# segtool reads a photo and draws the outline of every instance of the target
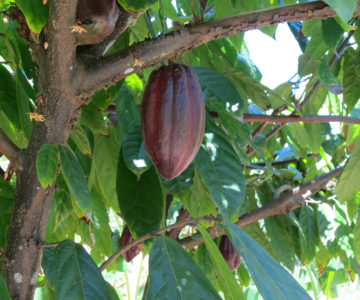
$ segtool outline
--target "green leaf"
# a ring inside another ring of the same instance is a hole
[[[54,258],[55,252],[55,248],[51,247],[45,247],[47,248],[43,248],[43,253],[41,266],[46,276],[46,278],[49,282],[51,287],[55,288],[56,278],[56,272]]]
[[[16,97],[18,109],[19,116],[20,120],[21,128],[24,133],[25,137],[29,140],[31,135],[32,128],[32,124],[30,118],[28,114],[30,111],[30,103],[28,95],[26,95],[24,88],[21,82],[20,83],[19,75],[22,71],[19,69],[17,69],[16,76]]]
[[[93,160],[95,166],[97,179],[100,185],[100,189],[102,192],[105,198],[110,204],[113,209],[117,211],[118,209],[118,204],[116,192],[116,170],[117,164],[120,148],[117,142],[113,139],[105,136],[99,135],[95,135],[94,141]]]
[[[344,33],[344,30],[336,20],[335,18],[329,18],[325,20],[322,20],[322,35],[325,42],[330,48],[335,49],[337,46],[339,42],[340,38],[342,38]]]
[[[0,273],[0,298],[4,300],[11,300],[10,294],[9,294],[6,283],[4,279]]]
[[[36,160],[36,167],[37,171],[38,179],[40,183],[44,189],[52,185],[56,177],[56,173],[58,165],[58,152],[56,146],[48,144],[44,144],[41,148],[38,153]]]
[[[140,126],[136,126],[130,130],[123,140],[122,145],[123,157],[126,165],[130,170],[136,174],[141,174],[150,168],[152,164],[150,159],[145,149],[144,144],[142,139],[142,135]]]
[[[326,60],[327,59],[323,59],[320,64],[318,68],[318,75],[320,80],[324,83],[329,86],[337,86],[338,84],[338,80],[334,74],[332,73]]]
[[[12,214],[14,198],[15,196],[15,189],[11,185],[11,184],[7,182],[0,176],[0,249],[5,248],[7,244],[8,238],[8,233],[10,226]]]
[[[244,101],[236,88],[230,80],[224,76],[212,70],[201,67],[192,67],[196,74],[199,80],[203,93],[204,99],[215,99],[221,102],[224,106],[229,105],[237,105],[237,113],[242,113],[244,110]]]
[[[287,271],[270,256],[265,250],[243,231],[233,223],[227,222],[225,227],[225,231],[232,243],[240,254],[246,264],[249,271],[257,287],[265,300],[269,299],[280,300],[295,299],[299,300],[304,299],[309,300],[311,298],[306,292]]]
[[[316,220],[314,210],[309,206],[302,206],[300,212],[299,221],[303,234],[300,234],[300,242],[302,253],[302,260],[301,258],[303,264],[307,264],[311,262],[315,256],[317,247],[319,243],[319,234]]]
[[[335,189],[338,199],[342,202],[348,201],[350,198],[355,197],[356,193],[359,191],[360,187],[359,181],[360,175],[360,138],[358,138],[355,143],[349,160],[342,171],[340,179]]]
[[[59,145],[58,148],[60,154],[61,168],[62,172],[71,192],[76,200],[83,209],[88,209],[90,206],[90,196],[86,180],[82,169],[76,157],[73,153],[68,147]]]
[[[42,29],[45,25],[47,23],[48,17],[48,4],[44,5],[43,1],[33,0],[15,0],[15,1],[17,5],[24,14],[26,19],[27,23],[32,31],[35,33],[40,33]]]
[[[294,247],[288,232],[287,233],[285,221],[282,217],[269,217],[265,219],[265,223],[266,231],[270,239],[271,246],[279,259],[288,269],[293,271],[295,266],[296,260],[294,252]]]
[[[106,283],[98,268],[89,255],[81,245],[76,244],[69,240],[65,240],[58,245],[55,250],[54,259],[56,274],[55,289],[56,299],[58,300],[65,299],[63,300],[74,299],[80,300],[101,299],[106,299],[110,300],[107,291]]]
[[[356,65],[357,67],[356,61],[359,56],[359,50],[355,51],[353,48],[349,48],[344,55],[344,63],[343,67],[344,71],[343,76],[343,85],[345,89],[344,96],[344,101],[348,107],[349,111],[355,106],[358,101],[360,92],[360,77],[357,71]]]
[[[139,0],[135,1],[131,0],[117,0],[118,3],[126,10],[132,12],[145,11],[151,6],[159,0]]]
[[[216,125],[210,118],[207,118],[204,141],[195,159],[195,165],[208,188],[211,196],[218,206],[222,214],[227,217],[235,215],[238,211],[244,199],[245,187],[245,181],[244,176],[240,167],[240,162],[237,155],[232,146],[228,141],[227,137]]]
[[[186,251],[177,243],[166,237],[160,236],[154,241],[149,258],[149,270],[150,282],[148,290],[147,299],[182,299],[186,300],[201,299],[221,299],[199,267],[192,259]]]
[[[109,223],[109,218],[106,207],[103,201],[100,196],[96,193],[95,189],[92,189],[90,194],[91,202],[91,210],[92,212],[90,222],[90,227],[94,235],[95,241],[95,247],[99,250],[105,255],[109,257],[111,256],[111,238],[112,232]]]
[[[83,128],[78,124],[76,124],[70,134],[70,137],[71,139],[82,153],[85,155],[87,155],[91,154],[91,150],[89,141]]]
[[[154,168],[152,167],[147,171],[140,175],[136,175],[129,170],[124,163],[122,151],[120,151],[116,180],[116,188],[120,210],[129,228],[136,238],[145,234],[158,229],[164,224],[165,205],[165,196],[163,192],[159,178]]]
[[[185,193],[180,196],[180,198],[183,203],[185,208],[190,212],[191,216],[195,218],[200,217],[206,215],[212,215],[210,214],[216,215],[216,207],[210,195],[207,187],[201,178],[198,171],[195,169],[193,180],[193,184],[187,189]]]
[[[246,299],[241,289],[237,283],[235,278],[232,272],[229,268],[220,251],[215,243],[205,228],[201,226],[197,228],[200,232],[204,239],[205,243],[207,249],[210,254],[211,260],[219,277],[221,285],[223,286],[223,290],[226,296],[227,295],[226,299]]]
[[[345,23],[347,23],[352,17],[356,9],[358,0],[322,0],[326,3],[331,7],[332,7]]]

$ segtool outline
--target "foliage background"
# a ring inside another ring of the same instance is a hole
[[[194,161],[183,174],[171,181],[165,181],[156,172],[143,146],[140,127],[140,106],[142,95],[153,66],[149,66],[94,94],[91,101],[81,107],[77,121],[65,145],[46,143],[37,154],[36,165],[38,179],[43,189],[56,185],[44,238],[45,243],[56,243],[56,247],[43,247],[42,270],[37,280],[37,299],[116,299],[127,296],[131,282],[114,287],[104,280],[99,268],[119,247],[120,234],[127,223],[135,239],[171,224],[193,218],[208,216],[222,218],[216,223],[203,219],[198,227],[188,226],[177,232],[170,230],[167,236],[152,237],[141,244],[145,255],[149,254],[147,298],[219,299],[219,294],[226,299],[254,298],[277,299],[308,299],[307,290],[313,298],[339,296],[341,285],[359,281],[360,242],[359,191],[360,121],[359,92],[360,76],[358,43],[360,38],[357,19],[352,17],[358,4],[356,0],[338,1],[324,1],[334,9],[339,17],[287,23],[303,52],[299,57],[298,77],[272,90],[261,84],[261,73],[251,59],[242,33],[200,45],[176,56],[177,61],[192,66],[199,79],[208,111],[204,142]],[[0,130],[19,150],[27,148],[41,119],[31,119],[29,114],[38,112],[44,87],[39,87],[36,69],[28,45],[18,34],[19,25],[6,15],[11,1],[4,0],[0,4],[3,16],[0,20]],[[175,2],[160,0],[155,3],[121,35],[105,56],[116,54],[132,45],[167,34],[176,29],[233,15],[293,4],[298,1],[233,1],[227,0],[193,1],[179,0]],[[285,212],[279,208],[271,215],[255,219],[241,230],[233,224],[245,214],[265,207],[301,184],[309,182],[344,165],[340,179],[319,185],[303,198],[295,198],[290,209]],[[12,157],[1,157],[12,162],[0,177],[0,248],[5,249],[7,245],[17,178]],[[356,121],[343,124],[341,133],[334,134],[329,123],[264,123],[260,132],[256,131],[262,123],[251,121],[251,115],[317,115],[320,110],[334,116],[352,117]],[[40,33],[48,19],[48,6],[39,1],[16,1],[16,4],[26,17],[27,24],[34,33]],[[226,232],[243,259],[242,266],[232,274],[217,250],[218,236],[213,241],[207,232],[210,227],[210,234]],[[126,281],[127,265],[121,256],[107,266],[105,277],[111,282],[118,276]],[[0,277],[0,299],[9,299],[4,278]],[[277,25],[260,28],[273,38]],[[206,243],[193,248],[191,243],[202,237]],[[136,297],[141,298],[145,287],[140,285]],[[299,86],[306,86],[303,93],[299,93]]]

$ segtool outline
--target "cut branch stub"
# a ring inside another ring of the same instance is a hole
[[[177,64],[170,65],[161,67],[153,72],[150,77],[146,87],[141,108],[141,121],[143,138],[146,149],[153,163],[160,175],[166,179],[171,179],[177,176],[191,163],[199,149],[204,135],[205,121],[205,110],[203,97],[199,82],[195,74],[189,66]]]

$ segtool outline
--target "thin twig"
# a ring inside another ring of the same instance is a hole
[[[255,223],[261,219],[277,215],[286,214],[302,205],[304,201],[323,188],[323,185],[341,173],[343,167],[339,167],[330,172],[317,177],[311,181],[303,184],[293,189],[292,191],[277,199],[240,217],[236,223],[237,226],[242,227]],[[193,239],[190,237],[180,240],[180,244],[186,248],[192,248],[204,242],[202,238],[197,239]],[[220,230],[210,236],[214,238],[225,234],[224,230]]]
[[[125,252],[134,246],[135,246],[147,240],[155,237],[160,235],[161,233],[177,228],[181,228],[188,225],[193,225],[201,221],[207,221],[211,222],[214,221],[218,222],[222,222],[222,219],[214,217],[208,216],[203,216],[205,217],[201,217],[189,220],[185,220],[165,227],[147,234],[121,248],[100,266],[100,271],[104,270],[115,260]]]
[[[190,215],[189,211],[183,207],[180,210],[179,214],[177,218],[176,223],[180,223],[179,222],[187,219]],[[176,239],[181,231],[182,228],[177,228],[173,229],[167,233],[167,236],[172,239]]]
[[[360,119],[358,118],[342,116],[333,116],[329,115],[319,116],[315,115],[289,116],[262,115],[260,114],[244,114],[243,116],[236,118],[241,121],[252,122],[265,122],[282,123],[280,124],[287,123],[301,123],[299,122],[308,123],[318,123],[337,122],[341,122],[355,124],[360,124]]]

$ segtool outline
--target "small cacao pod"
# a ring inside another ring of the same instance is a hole
[[[119,9],[116,0],[78,0],[76,13],[77,23],[82,29],[75,31],[77,43],[77,45],[84,45],[95,44],[101,41],[106,37],[112,33],[115,27],[119,14]]]
[[[146,86],[141,107],[141,121],[142,133],[145,147],[155,167],[160,175],[164,178],[169,180],[179,175],[192,162],[200,147],[204,135],[205,121],[205,108],[201,88],[195,73],[189,66],[178,64],[171,64],[167,66],[163,66],[152,72]]]
[[[226,262],[231,270],[234,271],[238,268],[241,262],[241,259],[239,253],[238,253],[233,245],[226,235],[223,235],[220,241],[219,248],[219,249],[223,256]]]
[[[129,229],[127,225],[125,225],[120,240],[120,247],[124,247],[125,246],[134,240]],[[137,245],[132,247],[123,254],[124,259],[128,262],[130,262],[141,250],[140,246]]]

